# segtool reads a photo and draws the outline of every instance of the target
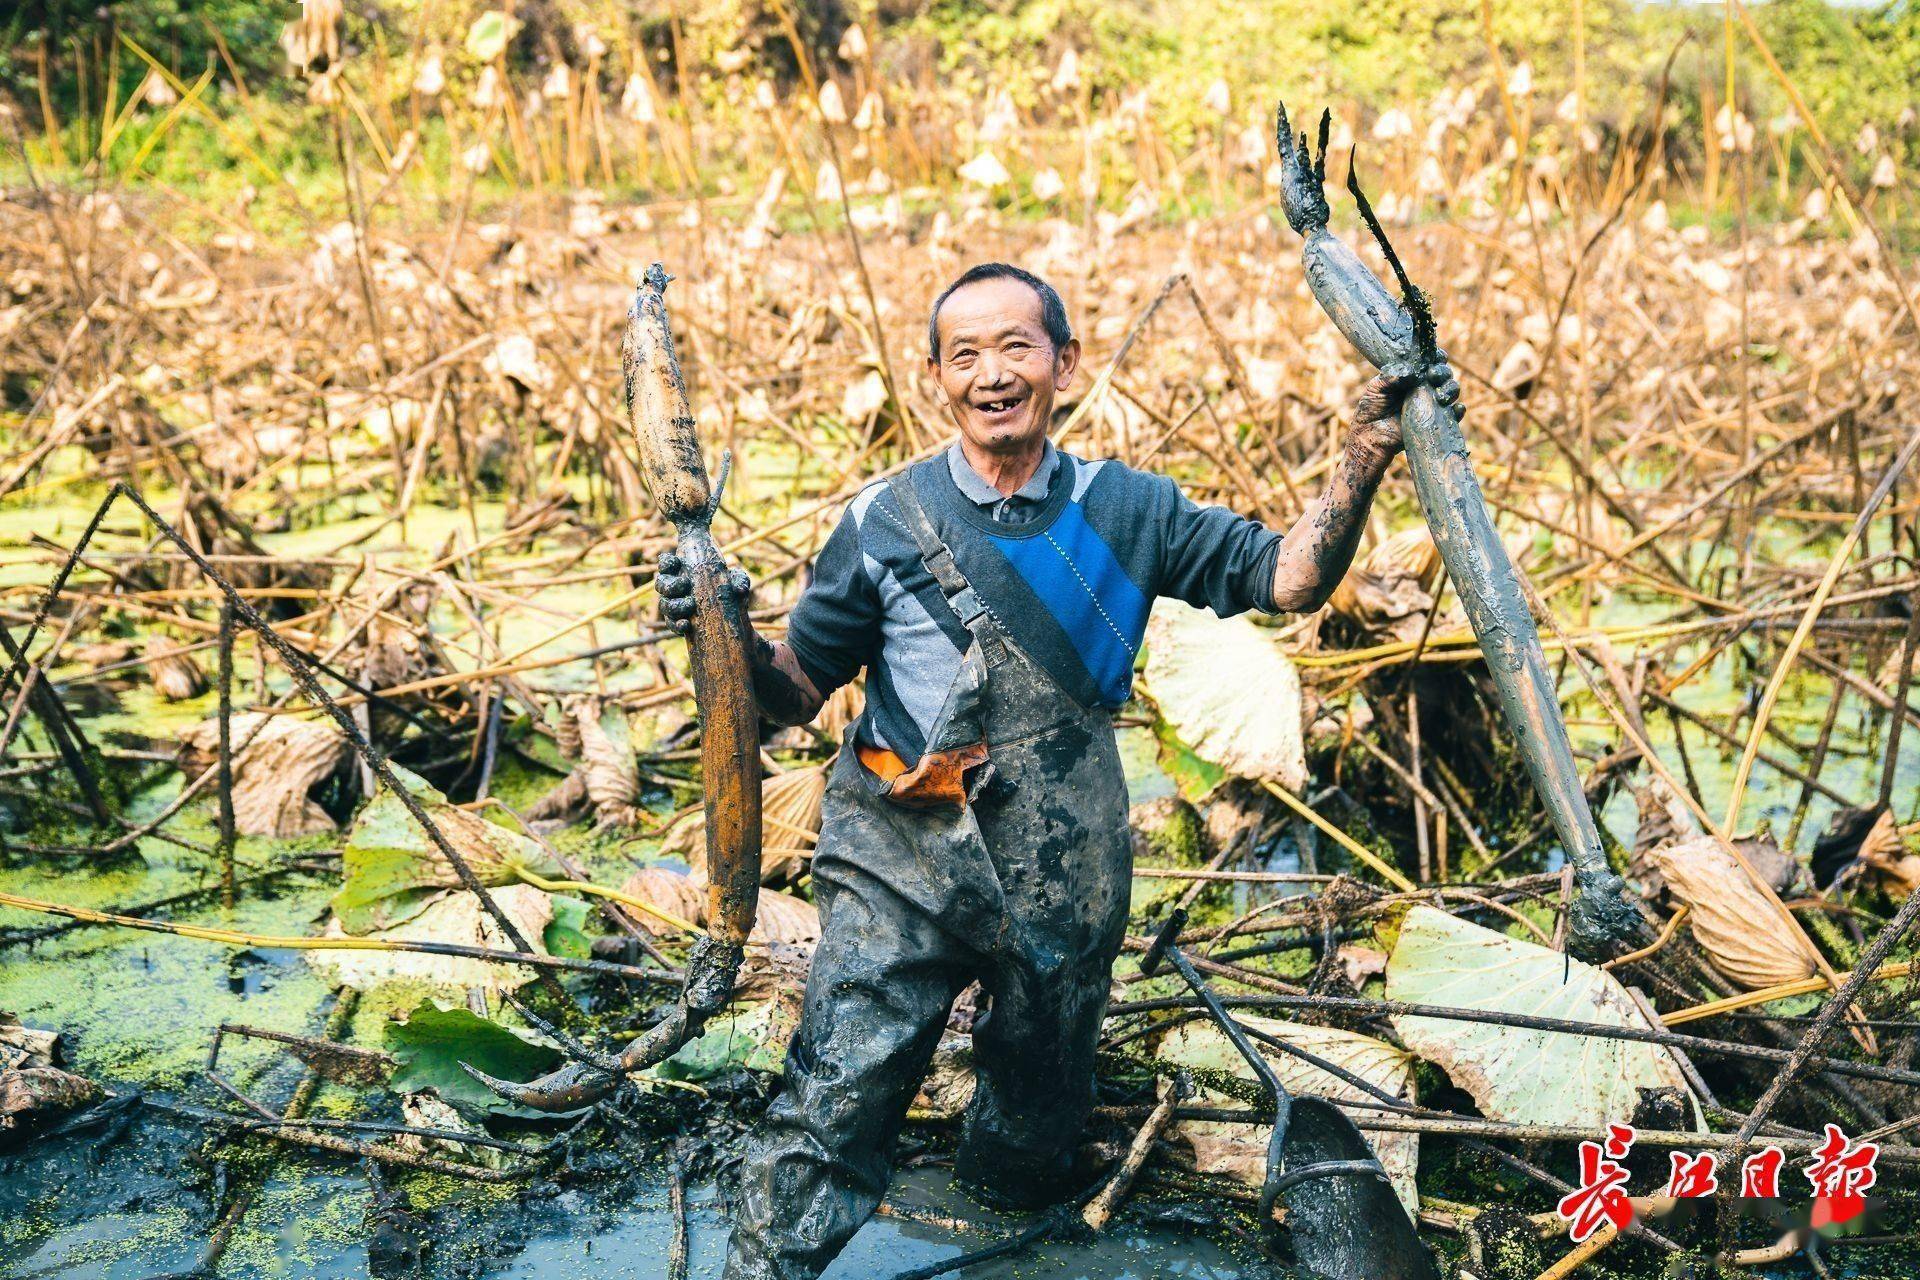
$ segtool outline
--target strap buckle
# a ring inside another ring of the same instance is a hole
[[[959,616],[962,623],[970,627],[975,620],[988,613],[988,610],[970,584],[958,592],[949,597],[950,604]]]

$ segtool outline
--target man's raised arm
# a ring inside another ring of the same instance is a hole
[[[1459,388],[1443,355],[1424,375],[1377,376],[1368,383],[1355,402],[1354,417],[1342,457],[1324,491],[1306,509],[1284,537],[1278,550],[1273,582],[1273,600],[1277,611],[1307,613],[1321,608],[1348,571],[1362,535],[1373,498],[1389,464],[1402,447],[1398,408],[1406,393],[1423,377],[1445,404],[1457,401]]]

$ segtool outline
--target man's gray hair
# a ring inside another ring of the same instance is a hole
[[[940,342],[937,324],[941,308],[950,295],[964,286],[990,279],[1009,279],[1018,281],[1032,290],[1040,300],[1042,325],[1056,352],[1074,337],[1064,303],[1056,290],[1042,278],[1017,266],[999,262],[986,262],[969,268],[945,287],[934,301],[928,319],[928,345],[931,358],[937,361],[940,355]]]

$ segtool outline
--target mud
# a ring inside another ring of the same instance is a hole
[[[381,1193],[351,1167],[321,1168],[305,1160],[256,1160],[263,1178],[215,1274],[220,1277],[297,1277],[302,1280],[395,1275],[539,1280],[587,1273],[610,1280],[659,1280],[675,1228],[666,1162],[653,1158],[622,1174],[587,1177],[565,1187],[539,1183],[521,1193],[424,1175],[398,1179]],[[198,1131],[152,1116],[137,1119],[111,1144],[90,1136],[49,1140],[27,1154],[0,1159],[0,1255],[11,1280],[137,1280],[190,1267],[248,1173],[243,1160],[223,1169],[203,1161]],[[1232,1280],[1289,1276],[1206,1224],[1209,1206],[1161,1203],[1123,1219],[1099,1242],[1052,1242],[970,1272],[973,1277],[1130,1277],[1136,1280]],[[861,1231],[826,1280],[879,1276],[958,1256],[1016,1229],[1024,1221],[984,1209],[954,1189],[945,1170],[919,1169],[896,1177],[885,1213]],[[726,1200],[714,1180],[687,1187],[689,1277],[718,1277],[730,1228]],[[412,1244],[422,1244],[417,1267],[405,1255]],[[967,1230],[920,1219],[964,1220]]]

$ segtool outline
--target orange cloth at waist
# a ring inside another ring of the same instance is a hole
[[[887,794],[893,800],[910,805],[964,804],[966,799],[966,772],[987,760],[987,745],[983,742],[953,750],[927,753],[911,768],[892,750],[862,743],[856,745],[856,754],[862,764],[888,785]]]

